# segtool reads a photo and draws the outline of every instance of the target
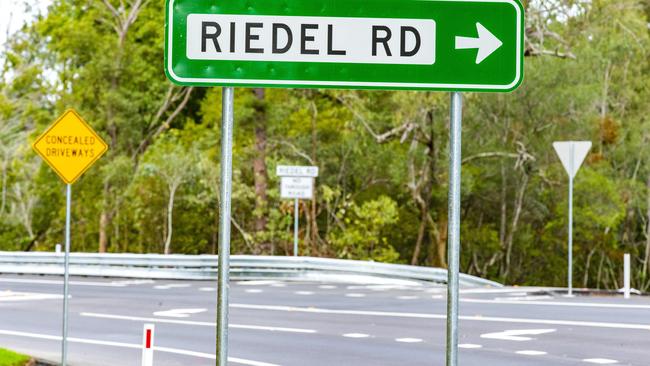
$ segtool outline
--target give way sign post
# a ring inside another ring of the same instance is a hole
[[[582,163],[587,155],[592,145],[592,141],[557,141],[552,144],[559,158],[569,177],[568,218],[568,268],[567,273],[568,291],[567,296],[573,296],[572,273],[572,245],[573,207],[573,180]]]
[[[228,292],[229,270],[233,108],[234,86],[256,87],[445,90],[451,91],[448,246],[447,344],[446,365],[457,366],[460,235],[460,186],[462,91],[509,92],[517,88],[523,80],[524,9],[518,0],[288,0],[278,1],[256,0],[166,0],[165,71],[168,78],[180,86],[222,86],[221,185],[216,357],[218,366],[227,366],[228,338]]]

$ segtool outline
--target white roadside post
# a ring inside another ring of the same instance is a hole
[[[626,253],[625,255],[624,253],[624,288],[623,286],[624,292],[624,298],[629,300],[630,296],[631,289],[630,278],[630,254]]]
[[[279,165],[276,169],[276,175],[281,178],[281,198],[286,199],[294,199],[294,244],[293,255],[298,256],[299,205],[299,199],[313,199],[314,180],[318,175],[318,167],[314,166],[289,166]]]
[[[552,144],[569,177],[568,215],[568,273],[567,271],[568,292],[567,296],[573,296],[572,273],[572,249],[573,245],[572,241],[573,211],[573,180],[575,176],[591,147],[591,141],[557,141]]]
[[[142,353],[142,359],[141,366],[153,366],[154,344],[154,324],[144,324],[143,330]]]

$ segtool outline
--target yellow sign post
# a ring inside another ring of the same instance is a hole
[[[68,110],[37,139],[33,145],[34,150],[44,159],[66,184],[72,184],[96,161],[107,151],[108,145],[97,134],[73,109]]]
[[[67,356],[68,310],[69,285],[70,222],[71,212],[71,185],[108,150],[108,146],[97,134],[79,115],[76,111],[70,109],[65,112],[33,143],[32,147],[50,166],[66,184],[66,210],[65,233],[64,270],[62,342],[61,365],[66,366]]]

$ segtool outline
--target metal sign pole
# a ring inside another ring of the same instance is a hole
[[[68,324],[68,309],[69,287],[69,264],[70,242],[70,232],[71,210],[71,184],[66,184],[66,209],[65,232],[64,270],[63,304],[62,344],[61,365],[66,366],[67,358],[67,346]]]
[[[233,111],[234,101],[234,87],[224,87],[222,93],[221,162],[220,216],[218,270],[217,328],[216,349],[216,356],[217,366],[227,366],[228,362],[228,311],[230,236],[231,199],[232,187],[232,155],[234,115]]]
[[[294,250],[293,252],[294,256],[298,256],[298,237],[299,219],[298,215],[299,203],[298,199],[296,197],[294,204]]]
[[[570,153],[569,168],[571,171],[569,175],[569,187],[568,208],[569,212],[568,225],[568,296],[573,296],[572,275],[572,228],[573,224],[572,220],[573,212],[573,184],[574,162],[574,145],[572,142],[570,145]]]
[[[454,91],[451,96],[450,131],[449,164],[449,191],[448,214],[448,275],[447,298],[446,366],[458,366],[458,327],[459,305],[459,268],[460,246],[460,198],[461,176],[461,135],[462,113],[462,94]]]

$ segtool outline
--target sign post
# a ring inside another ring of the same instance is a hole
[[[58,119],[33,143],[32,147],[48,164],[66,184],[66,206],[64,258],[63,315],[61,365],[65,366],[67,361],[68,308],[69,288],[69,266],[71,207],[71,187],[87,169],[95,163],[107,150],[108,146],[101,138],[73,109],[67,111]]]
[[[215,2],[211,0],[166,0],[165,73],[174,84],[189,86],[380,89],[429,90],[452,91],[450,139],[449,235],[448,239],[449,263],[447,345],[447,366],[457,366],[458,320],[458,267],[460,244],[460,169],[462,96],[459,91],[508,92],[518,88],[523,78],[524,40],[524,10],[519,0],[388,0],[370,3],[366,0],[266,1],[259,0]],[[231,169],[229,160],[227,165],[222,161],[222,187],[217,348],[217,365],[225,366],[227,361],[227,286],[230,197],[230,174],[226,178],[224,167]],[[231,145],[223,143],[231,130],[223,130],[222,159],[231,156]],[[224,93],[224,116],[232,117],[232,104],[226,115],[226,87]]]
[[[552,144],[565,169],[569,177],[568,210],[568,268],[567,273],[568,291],[567,296],[573,296],[572,271],[572,249],[573,245],[572,241],[573,211],[573,180],[575,176],[592,145],[591,141],[559,141]]]
[[[299,199],[313,199],[313,186],[314,178],[318,176],[318,167],[314,166],[283,166],[281,165],[276,168],[276,173],[281,179],[281,198],[290,199],[294,199],[294,248],[293,252],[294,256],[298,256],[298,239],[299,203]]]
[[[229,295],[229,273],[230,239],[231,198],[232,190],[232,153],[234,118],[234,87],[223,87],[222,92],[221,171],[220,175],[221,183],[220,198],[220,216],[218,266],[217,330],[216,349],[217,366],[227,366],[228,360],[228,317]]]

